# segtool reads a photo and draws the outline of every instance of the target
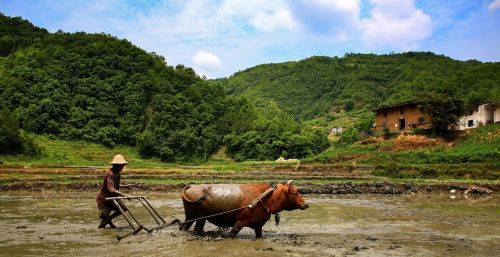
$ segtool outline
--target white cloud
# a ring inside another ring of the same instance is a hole
[[[432,21],[430,16],[426,14],[421,10],[416,8],[412,0],[371,0],[374,7],[371,13],[371,18],[363,20],[363,39],[364,43],[368,48],[387,47],[393,47],[405,50],[412,50],[417,48],[419,43],[424,39],[430,36],[432,31]]]
[[[322,41],[332,44],[350,42],[361,42],[367,49],[385,48],[389,47],[401,50],[411,50],[416,49],[421,41],[431,35],[432,29],[432,22],[430,16],[415,7],[414,0],[368,0],[373,7],[368,18],[361,19],[361,9],[362,5],[368,5],[367,1],[362,2],[359,0],[298,0],[290,3],[293,17],[308,32],[319,37]]]
[[[496,0],[492,1],[488,6],[488,9],[491,11],[493,11],[500,8],[500,0]]]
[[[216,55],[210,52],[206,52],[202,50],[199,50],[192,58],[193,63],[197,66],[206,70],[213,70],[218,68],[221,66],[221,62],[220,58]]]
[[[318,6],[319,7],[328,9],[336,11],[340,11],[350,13],[355,13],[359,12],[359,8],[360,2],[359,0],[339,0],[335,1],[327,0],[312,0],[308,2],[310,2]]]
[[[145,50],[163,55],[169,65],[183,64],[191,66],[199,73],[212,77],[228,76],[234,72],[257,64],[301,59],[313,55],[342,55],[346,52],[367,52],[384,53],[390,51],[439,49],[439,53],[449,53],[450,44],[468,43],[468,47],[457,46],[453,56],[457,53],[469,53],[471,48],[479,49],[483,60],[498,60],[498,48],[492,47],[498,40],[497,33],[492,33],[498,25],[500,11],[490,12],[500,9],[500,0],[471,1],[467,0],[443,1],[421,0],[417,8],[414,0],[211,0],[160,0],[156,1],[100,0],[75,1],[55,4],[52,0],[40,0],[37,5],[10,0],[19,11],[19,16],[28,10],[35,10],[40,15],[39,20],[45,21],[51,31],[61,28],[66,31],[105,32],[128,40]],[[460,21],[468,17],[473,13],[484,19],[476,19],[463,25]],[[472,52],[466,58],[474,58],[477,54]],[[486,37],[490,38],[487,44],[482,44]]]
[[[353,37],[357,34],[361,24],[359,19],[360,11],[360,0],[297,0],[295,1],[290,1],[290,8],[294,17],[307,32],[322,38],[339,39]]]
[[[288,9],[280,9],[273,13],[265,13],[260,10],[257,14],[249,23],[259,30],[267,32],[272,31],[280,28],[293,29],[296,27],[296,23],[290,13]]]

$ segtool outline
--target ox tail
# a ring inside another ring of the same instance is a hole
[[[184,187],[181,192],[182,198],[185,201],[191,203],[198,203],[198,204],[202,202],[207,198],[209,194],[206,192],[199,198],[196,200],[190,200],[186,194],[186,189],[187,191],[190,187],[190,185]]]

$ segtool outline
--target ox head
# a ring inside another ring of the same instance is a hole
[[[296,187],[293,183],[293,180],[290,180],[284,184],[283,185],[283,193],[284,191],[286,201],[285,202],[285,207],[284,209],[289,211],[292,210],[299,209],[303,210],[308,208],[309,207],[302,197],[298,192]]]

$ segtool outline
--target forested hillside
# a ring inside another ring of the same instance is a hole
[[[30,29],[35,32],[42,30],[21,19],[14,18],[7,29],[2,30],[2,40],[13,34],[17,42],[22,42],[11,54],[0,61],[0,94],[2,99],[0,106],[14,112],[22,129],[35,133],[55,135],[65,139],[94,141],[109,146],[120,144],[138,145],[144,155],[158,155],[165,160],[205,158],[211,154],[222,140],[220,120],[235,102],[224,94],[222,88],[209,85],[197,76],[192,69],[182,66],[173,67],[166,65],[163,57],[143,51],[130,43],[105,34],[65,33],[46,34],[28,33]]]
[[[325,135],[303,132],[296,126],[285,127],[274,125],[274,121],[258,119],[253,107],[240,98],[227,96],[222,87],[203,80],[190,68],[180,65],[173,67],[167,65],[164,58],[154,53],[148,53],[128,42],[106,34],[66,33],[61,31],[50,33],[20,18],[12,18],[1,15],[0,40],[3,46],[0,61],[0,115],[0,153],[11,153],[28,152],[13,148],[11,142],[20,141],[19,128],[37,134],[45,134],[68,140],[86,140],[109,146],[120,144],[137,146],[143,156],[157,156],[166,161],[206,160],[221,144],[229,144],[230,154],[240,159],[273,159],[284,153],[293,157],[301,157],[324,150],[327,145],[313,146],[313,142],[325,140]],[[282,138],[296,135],[289,144]],[[243,140],[240,135],[254,135]],[[257,146],[258,140],[263,140],[262,146]]]
[[[110,147],[123,144],[137,147],[143,157],[157,156],[164,161],[205,161],[221,146],[225,146],[226,153],[236,160],[271,160],[282,156],[288,158],[303,158],[320,153],[330,146],[326,136],[326,128],[334,125],[350,129],[340,141],[340,145],[357,141],[371,131],[373,116],[371,110],[379,105],[424,98],[431,95],[435,99],[457,99],[469,104],[485,101],[500,102],[500,63],[463,62],[426,52],[383,55],[363,54],[348,54],[343,57],[312,57],[301,61],[261,65],[236,73],[231,77],[210,81],[203,80],[190,68],[182,65],[168,66],[165,57],[146,52],[126,40],[103,34],[48,32],[19,17],[14,18],[0,15],[0,154],[38,154],[42,151],[22,131],[68,140],[80,140],[94,142]]]
[[[232,77],[216,80],[226,87],[230,94],[246,96],[263,112],[283,112],[291,115],[295,120],[302,121],[325,115],[332,110],[370,110],[382,104],[387,104],[416,99],[422,94],[432,92],[449,95],[470,104],[485,101],[500,101],[500,63],[483,63],[473,60],[464,62],[427,52],[409,52],[401,54],[378,55],[370,54],[348,54],[341,58],[333,57],[312,57],[301,61],[261,65],[236,73]]]

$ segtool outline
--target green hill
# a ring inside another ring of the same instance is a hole
[[[19,17],[9,17],[4,15],[0,12],[0,56],[6,56],[13,52],[19,48],[29,45],[36,41],[40,41],[40,40],[48,35],[48,31],[42,28],[39,28],[30,23],[30,22]]]
[[[500,101],[500,63],[483,63],[473,60],[464,62],[427,52],[407,52],[409,53],[382,55],[366,54],[348,54],[341,58],[333,57],[312,57],[300,61],[261,65],[238,72],[227,78],[216,80],[223,84],[230,94],[245,96],[264,114],[284,112],[299,122],[325,116],[330,112],[341,110],[370,110],[380,105],[416,99],[422,93],[434,92],[453,95],[467,103],[475,103],[488,100],[493,101]]]
[[[18,123],[0,124],[0,141],[6,140],[2,131],[15,131],[6,127],[20,128],[36,134],[46,134],[69,140],[80,140],[96,142],[109,146],[120,144],[137,146],[143,156],[158,156],[165,161],[203,159],[208,158],[222,142],[222,137],[231,131],[232,120],[223,119],[226,114],[237,107],[235,98],[227,97],[220,86],[210,85],[199,77],[192,69],[181,65],[174,67],[167,65],[164,58],[153,53],[146,52],[127,41],[106,34],[68,33],[61,32],[49,33],[20,18],[1,16],[0,32],[2,43],[12,39],[10,48],[1,53],[7,55],[0,58],[0,108],[5,116],[13,115]]]
[[[500,63],[463,62],[430,53],[409,53],[384,55],[362,54],[348,54],[343,58],[313,57],[301,61],[260,65],[237,73],[227,78],[210,81],[201,78],[190,68],[182,65],[168,66],[164,57],[144,51],[126,40],[103,34],[48,32],[19,17],[13,18],[0,14],[0,127],[0,154],[16,154],[37,155],[41,151],[22,131],[27,131],[26,135],[43,135],[51,139],[84,142],[94,142],[108,147],[127,145],[135,148],[141,157],[157,157],[164,162],[205,161],[223,144],[227,155],[236,160],[272,160],[282,156],[288,158],[305,158],[314,156],[328,148],[330,144],[326,137],[326,127],[335,126],[350,128],[349,138],[340,143],[351,143],[360,139],[357,134],[369,131],[373,118],[371,109],[379,105],[420,98],[423,93],[446,94],[470,103],[485,101],[500,101]]]
[[[228,145],[229,155],[239,160],[254,159],[274,159],[283,154],[292,157],[302,157],[320,152],[327,147],[326,135],[301,130],[296,124],[258,117],[253,108],[245,100],[227,95],[222,86],[203,80],[190,68],[180,65],[174,67],[167,65],[164,57],[143,51],[126,40],[103,34],[48,32],[19,17],[12,18],[0,14],[0,40],[6,46],[0,56],[0,154],[38,154],[38,149],[30,149],[31,141],[23,136],[21,130],[40,135],[46,135],[62,140],[95,142],[106,146],[125,145],[136,146],[142,157],[158,157],[163,161],[205,161],[223,144]]]

